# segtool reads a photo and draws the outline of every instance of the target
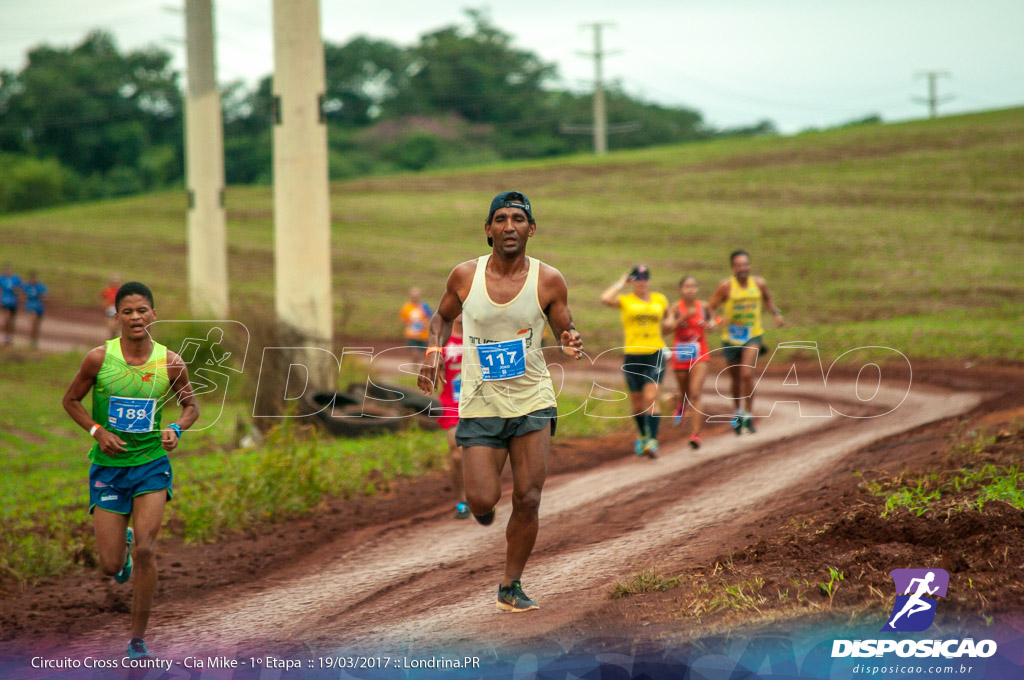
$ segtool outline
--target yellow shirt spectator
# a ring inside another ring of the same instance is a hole
[[[625,354],[651,354],[666,347],[661,335],[661,321],[669,305],[667,297],[660,293],[650,293],[650,301],[645,301],[633,293],[618,296],[625,337],[623,350]]]

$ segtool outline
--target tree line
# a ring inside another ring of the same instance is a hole
[[[572,153],[591,149],[591,136],[565,133],[566,128],[591,124],[591,96],[557,88],[557,67],[514,45],[512,37],[491,24],[481,12],[469,10],[467,25],[450,25],[423,35],[413,47],[359,36],[344,44],[325,43],[326,90],[323,106],[328,125],[329,165],[331,179]],[[73,47],[38,46],[28,53],[28,64],[18,72],[0,72],[0,212],[177,187],[184,183],[183,98],[179,73],[171,68],[171,54],[155,47],[122,52],[108,32],[94,31]],[[253,87],[234,82],[222,90],[226,181],[230,184],[270,183],[272,170],[273,84],[269,75]],[[610,136],[609,148],[633,148],[721,136],[775,133],[767,120],[743,129],[716,130],[705,123],[698,111],[642,101],[613,86],[606,93],[609,123],[629,123],[628,131]]]

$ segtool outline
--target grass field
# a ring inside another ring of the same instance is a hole
[[[367,337],[398,338],[397,312],[410,286],[419,285],[433,304],[453,264],[486,252],[482,226],[489,199],[497,191],[515,187],[530,195],[540,228],[529,252],[563,270],[570,287],[570,303],[591,355],[620,344],[619,316],[598,303],[599,292],[638,261],[653,267],[653,288],[674,297],[675,282],[685,272],[698,276],[705,296],[728,271],[727,256],[736,247],[751,251],[755,273],[765,276],[790,325],[769,333],[769,342],[815,340],[826,360],[856,346],[894,347],[912,358],[1024,360],[1024,272],[1024,110],[1019,109],[895,125],[858,127],[786,138],[736,139],[631,152],[364,180],[332,185],[335,320],[337,333]],[[189,435],[177,493],[207,499],[201,503],[172,505],[188,540],[213,540],[220,532],[314,508],[324,497],[373,492],[375,484],[436,469],[443,464],[444,444],[438,433],[414,433],[357,442],[307,439],[285,430],[256,452],[233,451],[234,423],[248,411],[237,398],[214,428]],[[14,361],[0,356],[0,444],[5,471],[0,486],[6,501],[0,515],[0,576],[25,580],[62,572],[91,550],[83,507],[86,441],[60,408],[60,398],[82,358],[78,354]],[[182,191],[0,217],[0,251],[21,272],[38,269],[56,307],[93,307],[110,272],[151,284],[163,319],[186,318],[185,195]],[[238,313],[272,306],[272,207],[269,187],[232,187],[227,194],[232,304]],[[622,426],[622,421],[582,418],[559,425],[563,433],[585,437]],[[293,471],[273,487],[263,482],[268,469]]]
[[[637,261],[653,269],[653,287],[671,296],[682,273],[698,275],[705,296],[727,272],[727,254],[740,246],[751,251],[755,272],[766,277],[790,326],[770,336],[770,341],[816,339],[825,355],[838,355],[853,343],[893,346],[911,356],[1024,359],[1024,332],[1015,320],[1022,316],[1024,228],[1024,111],[1016,109],[894,125],[866,126],[785,138],[737,139],[584,157],[355,181],[332,185],[334,288],[337,332],[361,336],[398,337],[397,311],[410,285],[421,286],[431,304],[439,298],[445,278],[454,264],[487,251],[481,228],[490,196],[498,190],[516,186],[531,196],[540,228],[529,252],[561,269],[570,284],[570,301],[589,350],[618,346],[618,316],[598,303],[599,292]],[[110,271],[152,283],[163,318],[185,317],[185,196],[180,191],[0,218],[0,246],[20,271],[37,268],[61,306],[91,306]],[[272,304],[272,201],[269,187],[233,187],[227,192],[231,295],[235,310]]]

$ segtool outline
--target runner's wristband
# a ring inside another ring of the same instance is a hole
[[[175,423],[172,423],[167,426],[171,429],[174,430],[180,440],[182,435],[182,431],[179,425]]]
[[[442,351],[442,347],[438,346],[431,346],[426,349],[425,356],[429,356],[431,353],[436,352],[440,352]]]
[[[101,427],[98,423],[94,423],[90,429],[89,432],[90,437],[94,437],[97,430],[98,431]]]

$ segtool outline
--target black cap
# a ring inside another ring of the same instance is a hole
[[[492,220],[493,216],[496,211],[504,207],[513,207],[521,209],[525,212],[530,223],[534,222],[531,205],[528,198],[520,192],[512,191],[505,191],[495,196],[492,200],[487,220],[488,225]],[[489,246],[493,246],[493,239],[489,237],[487,239]]]
[[[629,275],[629,280],[649,280],[650,276],[649,268],[646,265],[641,264],[634,266]]]

